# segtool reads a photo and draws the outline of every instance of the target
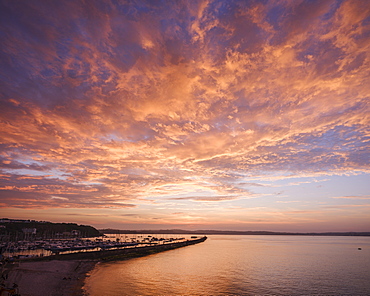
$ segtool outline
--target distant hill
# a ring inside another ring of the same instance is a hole
[[[315,232],[307,233],[301,233],[283,232],[261,231],[234,231],[212,230],[197,230],[193,231],[177,229],[148,230],[129,230],[107,229],[100,229],[99,231],[105,234],[186,234],[209,235],[290,235],[325,236],[370,236],[370,232],[335,232],[313,233]]]
[[[14,220],[3,218],[5,219],[0,219],[0,235],[20,239],[33,237],[34,238],[52,238],[83,237],[92,237],[99,236],[100,232],[95,228],[91,226],[87,225],[79,225],[75,223],[55,223],[43,221],[25,220]]]

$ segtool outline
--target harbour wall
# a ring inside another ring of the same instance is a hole
[[[49,256],[35,258],[25,259],[25,261],[55,260],[97,260],[106,261],[127,259],[131,258],[144,256],[173,249],[179,248],[204,242],[208,238],[205,236],[203,237],[184,241],[161,244],[146,246],[140,246],[117,249],[110,250],[90,251],[72,253],[62,254],[57,254]]]

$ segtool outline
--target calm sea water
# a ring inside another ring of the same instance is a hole
[[[130,260],[98,264],[86,280],[84,288],[88,296],[145,295],[370,295],[370,237],[327,237],[305,236],[209,236],[204,243]]]

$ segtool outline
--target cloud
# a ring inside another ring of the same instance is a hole
[[[94,208],[126,208],[135,207],[135,205],[123,202],[129,198],[120,195],[112,196],[112,192],[105,186],[97,184],[74,184],[62,179],[41,176],[37,177],[20,175],[13,175],[10,177],[5,177],[0,188],[0,196],[3,203],[3,207],[38,208],[56,207],[57,208],[83,208],[87,207]]]
[[[6,2],[0,3],[2,43],[0,68],[1,80],[1,160],[3,205],[18,207],[104,207],[131,208],[141,201],[178,195],[183,189],[186,195],[173,200],[224,201],[251,194],[247,188],[265,186],[248,181],[248,177],[287,172],[295,176],[352,173],[356,171],[368,172],[369,82],[369,11],[365,1],[343,1],[270,1],[266,3],[235,1],[177,1],[166,7],[157,3],[128,1],[124,3],[93,1],[88,5],[78,1],[28,3]]]
[[[331,197],[334,199],[352,199],[363,200],[370,199],[370,196],[366,195],[368,196],[343,196]]]
[[[212,201],[210,202],[215,201],[232,200],[237,198],[239,197],[235,196],[228,195],[226,196],[196,196],[182,197],[178,197],[170,198],[170,200],[188,200],[201,201],[205,201],[207,202]]]

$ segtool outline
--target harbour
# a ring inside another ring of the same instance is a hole
[[[105,241],[101,238],[95,239],[93,244],[91,239],[85,240],[84,246],[79,240],[71,240],[56,248],[48,250],[51,255],[43,256],[38,255],[30,256],[15,255],[6,257],[4,255],[1,262],[2,282],[2,287],[3,291],[13,291],[22,295],[49,295],[59,296],[72,295],[81,295],[81,291],[85,278],[94,267],[101,262],[111,262],[140,257],[180,248],[204,242],[207,238],[206,236],[186,238],[159,238],[150,236],[148,237],[142,237],[134,242],[114,242],[107,237]],[[50,244],[45,244],[44,248],[49,248]],[[74,244],[79,241],[79,245]]]
[[[163,249],[169,249],[205,241],[206,237],[194,236],[190,237],[158,237],[150,235],[148,236],[141,235],[133,237],[123,236],[110,236],[104,236],[96,238],[82,238],[49,240],[29,241],[23,241],[2,243],[1,247],[2,251],[2,260],[42,260],[76,258],[84,259],[101,258],[114,254],[114,256],[121,253],[138,253]]]

